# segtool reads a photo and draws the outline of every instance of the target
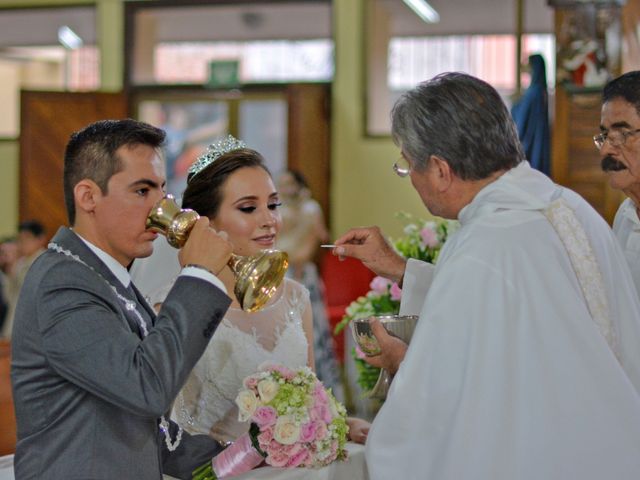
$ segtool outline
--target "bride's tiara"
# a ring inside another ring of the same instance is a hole
[[[232,151],[245,148],[247,147],[246,143],[237,139],[231,135],[228,135],[227,137],[213,143],[208,146],[206,151],[202,155],[201,154],[188,170],[188,177],[189,181],[196,175],[199,173],[221,156]]]

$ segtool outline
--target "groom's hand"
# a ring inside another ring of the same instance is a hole
[[[395,374],[399,368],[400,364],[404,358],[408,347],[402,340],[389,334],[379,320],[372,318],[370,321],[372,332],[377,340],[381,350],[380,354],[373,356],[367,356],[363,357],[364,361],[373,366],[379,368],[383,368],[388,371],[391,375]]]
[[[351,229],[335,241],[336,247],[332,253],[341,257],[346,256],[355,258],[361,260],[365,266],[377,274],[400,284],[402,280],[406,266],[406,260],[396,252],[383,235],[379,227],[365,227]]]
[[[227,263],[232,253],[232,245],[227,239],[226,232],[216,232],[209,224],[209,219],[205,217],[201,217],[194,225],[184,246],[179,253],[179,259],[182,266],[187,265],[198,265],[208,270],[217,275],[224,267]]]

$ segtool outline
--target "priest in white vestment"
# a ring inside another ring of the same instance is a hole
[[[624,74],[608,83],[603,90],[603,105],[601,119],[601,133],[593,137],[602,157],[601,167],[607,174],[610,186],[615,189],[623,191],[628,198],[621,204],[614,219],[613,230],[621,245],[637,289],[640,295],[640,219],[638,215],[638,206],[640,206],[640,175],[640,156],[640,71],[632,71]],[[630,163],[632,168],[637,164],[639,168],[633,175],[624,163]]]
[[[609,226],[578,194],[557,185],[526,162],[512,121],[496,90],[484,82],[462,73],[442,74],[404,94],[393,109],[393,137],[402,150],[403,161],[393,166],[399,175],[408,176],[428,209],[435,215],[459,220],[462,228],[445,243],[434,273],[427,264],[398,257],[376,227],[353,229],[338,239],[334,254],[357,257],[378,274],[403,282],[403,313],[418,307],[420,318],[408,350],[398,339],[382,334],[380,325],[375,326],[384,352],[370,361],[397,370],[386,401],[375,419],[365,449],[372,480],[405,479],[452,480],[628,480],[640,478],[640,306],[625,259]]]

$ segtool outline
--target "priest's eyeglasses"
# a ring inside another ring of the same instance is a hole
[[[411,171],[411,167],[407,159],[401,156],[393,165],[393,170],[398,176],[403,178],[409,175],[410,171]]]
[[[604,146],[605,142],[608,142],[611,146],[615,147],[619,147],[624,145],[628,138],[640,132],[640,129],[634,129],[636,130],[624,131],[617,131],[604,132],[597,135],[593,136],[593,140],[598,150],[601,150]]]

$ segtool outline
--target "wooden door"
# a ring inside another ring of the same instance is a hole
[[[123,94],[22,91],[21,96],[20,165],[19,180],[20,184],[19,205],[19,220],[37,219],[45,226],[48,235],[52,236],[61,225],[68,225],[64,203],[62,175],[64,150],[71,134],[92,122],[103,119],[119,119],[128,117],[127,99]]]
[[[16,444],[16,427],[10,379],[10,343],[6,340],[0,338],[0,456],[14,453]]]

